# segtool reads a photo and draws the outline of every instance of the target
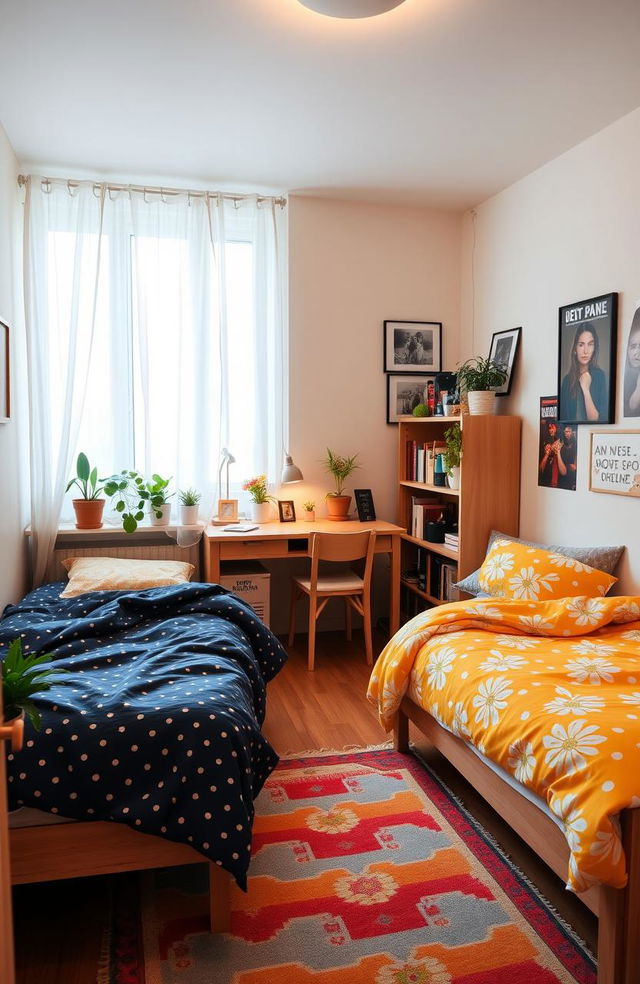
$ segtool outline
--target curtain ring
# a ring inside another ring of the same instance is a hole
[[[52,190],[52,184],[49,178],[44,178],[41,183],[41,187],[45,194],[51,194]]]
[[[70,178],[67,181],[67,187],[68,193],[72,198],[77,196],[76,195],[76,191],[74,191],[73,185]],[[78,187],[77,185],[76,188]]]

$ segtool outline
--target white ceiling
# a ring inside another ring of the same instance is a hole
[[[22,164],[67,175],[98,174],[201,186],[266,189],[353,198],[467,207],[491,195],[640,105],[640,1],[629,0],[408,0],[389,13],[362,21],[330,19],[306,9],[295,0],[52,0],[0,0],[0,119]]]

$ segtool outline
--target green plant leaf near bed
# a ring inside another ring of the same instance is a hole
[[[87,455],[83,452],[80,452],[77,459],[76,466],[76,477],[70,480],[66,487],[66,493],[75,485],[78,489],[80,493],[80,498],[87,500],[94,500],[100,498],[104,490],[98,479],[98,472],[97,467],[91,468]]]
[[[21,639],[17,638],[9,644],[6,657],[2,663],[1,677],[4,713],[5,720],[10,720],[24,712],[36,730],[40,727],[40,714],[32,699],[34,695],[45,692],[52,686],[52,678],[68,671],[58,668],[44,668],[46,664],[51,662],[51,657],[47,655],[23,654]]]

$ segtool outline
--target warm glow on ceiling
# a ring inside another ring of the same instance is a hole
[[[319,13],[334,17],[345,18],[363,18],[375,16],[388,11],[400,5],[405,0],[299,0],[304,6]]]

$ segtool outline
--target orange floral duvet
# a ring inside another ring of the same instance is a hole
[[[571,852],[567,887],[579,892],[598,882],[622,888],[627,879],[617,814],[624,808],[640,806],[640,597],[576,597],[536,603],[492,598],[442,605],[413,618],[389,642],[375,666],[369,685],[368,698],[377,705],[381,722],[388,729],[405,693],[449,730],[465,740],[544,800],[563,828]]]

